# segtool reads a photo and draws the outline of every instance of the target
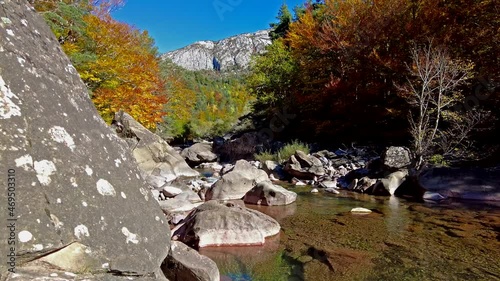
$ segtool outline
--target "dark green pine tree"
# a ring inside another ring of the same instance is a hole
[[[273,41],[280,38],[283,38],[286,34],[288,32],[289,26],[292,21],[292,15],[286,3],[283,3],[280,9],[277,17],[276,17],[279,22],[277,23],[271,23],[270,26],[272,29],[270,32],[270,36]]]

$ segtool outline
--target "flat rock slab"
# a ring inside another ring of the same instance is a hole
[[[265,243],[265,238],[271,236],[278,234],[280,230],[280,226],[276,220],[262,213],[242,206],[238,204],[220,202],[212,200],[200,206],[185,219],[185,223],[174,232],[174,237],[183,242],[194,247],[220,246],[261,245]]]
[[[418,181],[420,186],[427,191],[441,194],[444,197],[486,201],[500,201],[500,168],[482,169],[450,168],[433,168],[423,171],[420,175]]]

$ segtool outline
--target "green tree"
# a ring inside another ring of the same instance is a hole
[[[278,15],[276,18],[278,21],[278,23],[271,23],[270,26],[273,30],[269,33],[272,40],[275,40],[279,38],[283,38],[286,34],[288,32],[289,26],[292,21],[292,15],[286,3],[284,3],[280,8]]]

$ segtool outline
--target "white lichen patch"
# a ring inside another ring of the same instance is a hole
[[[39,225],[41,222],[41,221],[42,220],[38,219],[36,220]]]
[[[29,171],[33,166],[33,160],[31,156],[27,154],[16,159],[15,160],[16,167],[22,167],[25,171]]]
[[[15,95],[13,93],[7,86],[5,82],[1,76],[0,77],[0,119],[8,119],[14,116],[21,116],[21,111],[18,105],[13,102],[12,99],[16,99],[19,100],[19,98]]]
[[[58,217],[53,214],[50,214],[50,220],[55,228],[58,229],[62,228],[63,225],[64,227],[64,223],[60,221]]]
[[[125,199],[127,198],[126,194],[123,192],[121,192],[121,197]]]
[[[14,37],[15,36],[13,31],[10,29],[6,29],[7,34],[10,36]]]
[[[158,221],[160,221],[160,218],[157,216],[155,216],[155,220]]]
[[[12,22],[9,18],[5,17],[1,17],[2,22],[5,24],[11,24]]]
[[[76,178],[75,177],[71,177],[70,180],[71,185],[76,188],[77,186],[78,188],[78,185],[76,181]]]
[[[41,161],[35,161],[34,163],[34,167],[38,181],[43,185],[48,185],[52,182],[50,176],[54,174],[57,169],[56,168],[53,162],[47,160],[43,160]]]
[[[23,58],[19,57],[17,57],[17,59],[19,63],[21,66],[22,67],[24,67],[25,60]]]
[[[85,171],[86,172],[88,176],[92,176],[93,172],[93,170],[87,165],[86,164]]]
[[[105,196],[116,196],[116,192],[114,188],[108,181],[103,179],[99,179],[96,184],[98,192],[102,195]]]
[[[35,251],[40,251],[44,249],[43,245],[41,244],[35,244],[34,246],[33,244],[32,250]]]
[[[59,204],[63,203],[62,202],[61,198],[57,198],[56,202]]]
[[[145,189],[142,187],[139,189],[141,193],[144,197],[146,201],[149,201],[149,192]]]
[[[119,167],[121,163],[122,163],[120,159],[115,159],[114,162],[115,162],[115,166],[118,167]]]
[[[76,147],[73,138],[69,135],[65,129],[65,128],[59,126],[55,126],[49,129],[49,135],[50,133],[52,139],[57,142],[65,145],[71,149],[71,151],[74,151],[75,147]]]
[[[70,73],[72,74],[76,74],[77,72],[73,65],[69,64],[65,67],[65,71]]]
[[[82,204],[85,208],[86,207],[88,206],[87,202],[83,201]]]
[[[104,263],[100,266],[104,269],[108,269],[109,267],[109,263]]]
[[[26,28],[28,25],[28,21],[25,19],[21,19],[21,24],[25,26]]]
[[[138,244],[139,242],[137,235],[137,234],[132,233],[125,227],[122,228],[122,232],[126,237],[126,243],[128,244],[130,242],[134,244]]]
[[[83,225],[79,225],[74,228],[74,235],[79,239],[84,236],[89,237],[89,233],[88,229],[85,225],[81,224]]]
[[[18,233],[18,238],[20,242],[24,243],[29,241],[32,240],[33,236],[30,231],[24,230]]]

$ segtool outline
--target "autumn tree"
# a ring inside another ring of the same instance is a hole
[[[113,114],[122,108],[147,128],[154,129],[164,116],[163,107],[167,100],[163,90],[163,81],[160,75],[158,54],[153,40],[146,31],[140,31],[126,24],[115,21],[108,13],[123,4],[123,0],[66,0],[62,1],[50,0],[36,0],[32,2],[38,11],[43,15],[58,39],[64,51],[70,58],[81,77],[88,87],[94,104],[104,119],[109,122],[113,119]]]
[[[412,48],[412,64],[408,66],[408,71],[411,75],[406,86],[400,88],[403,95],[406,99],[415,109],[409,116],[409,121],[417,169],[421,168],[429,156],[433,155],[438,145],[437,140],[441,137],[446,137],[445,146],[449,148],[454,144],[458,144],[465,139],[471,130],[480,120],[475,115],[457,117],[452,110],[454,104],[463,100],[465,96],[457,89],[472,76],[473,65],[453,60],[444,48],[434,47],[430,43],[426,48]],[[455,126],[451,128],[462,132],[454,136],[440,127],[443,119],[455,117],[454,124],[458,121],[459,127]]]

